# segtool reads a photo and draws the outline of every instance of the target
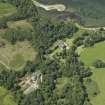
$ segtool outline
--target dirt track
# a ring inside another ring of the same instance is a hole
[[[66,10],[66,6],[62,4],[49,5],[45,5],[38,2],[34,0],[31,1],[35,4],[33,5],[37,5],[35,6],[40,7],[48,11],[52,10],[56,10],[60,12],[61,11],[65,11]]]

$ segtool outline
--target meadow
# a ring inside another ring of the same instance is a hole
[[[87,48],[83,49],[82,53],[81,51],[80,60],[82,60],[85,64],[87,66],[92,66],[93,62],[98,59],[105,61],[105,41],[103,42],[101,42],[96,44],[92,47]]]
[[[19,20],[17,21],[11,21],[7,22],[8,29],[9,28],[20,28],[28,30],[32,30],[33,28],[31,24],[25,20]]]
[[[4,67],[3,66],[7,68],[7,69],[11,69],[18,70],[22,69],[25,65],[27,61],[33,61],[35,58],[35,52],[33,48],[32,48],[30,43],[28,41],[18,42],[14,45],[13,45],[7,41],[3,39],[0,39],[0,43],[4,43],[5,45],[1,47],[0,48],[0,65],[1,65],[0,67]]]
[[[105,69],[93,69],[93,74],[91,78],[92,78],[92,80],[96,81],[96,82],[98,85],[100,93],[95,97],[91,97],[91,103],[94,105],[105,105]]]
[[[61,94],[65,85],[68,83],[69,83],[70,79],[66,77],[61,77],[63,78],[59,78],[57,81],[56,90],[55,88],[55,93],[60,96],[61,96]]]
[[[81,50],[83,50],[80,55],[80,60],[82,60],[85,64],[87,66],[92,67],[92,63],[97,59],[101,59],[101,60],[105,61],[105,42],[102,42],[95,44],[95,46],[83,49]],[[99,94],[97,96],[93,97],[90,96],[90,98],[92,105],[105,105],[105,89],[104,91],[105,87],[105,68],[100,69],[92,68],[93,76],[92,74],[91,78],[98,86],[99,90],[97,89],[95,89],[99,91]],[[89,94],[92,93],[97,86],[96,87],[93,83],[94,86],[90,87],[91,86],[87,87],[89,90]]]
[[[0,1],[0,16],[2,16],[14,13],[16,10],[16,8],[10,4],[8,3],[1,3]]]
[[[0,87],[0,105],[17,105],[17,103],[15,102],[11,92],[10,92],[6,89],[4,87]]]

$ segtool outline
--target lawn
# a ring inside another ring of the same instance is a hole
[[[1,16],[5,14],[9,14],[10,12],[10,14],[15,12],[16,10],[16,8],[10,4],[8,3],[1,3],[0,1],[0,16]]]
[[[83,50],[82,51],[80,55],[80,60],[82,60],[85,64],[87,66],[92,66],[93,62],[98,59],[105,61],[105,41],[103,42],[102,42],[95,44],[95,46],[87,48]]]
[[[96,97],[91,97],[91,101],[92,105],[105,105],[105,69],[97,69],[93,70],[92,80],[96,81],[98,85],[100,92]]]
[[[17,105],[17,104],[14,100],[13,96],[12,96],[11,92],[10,92],[3,87],[0,87],[0,105]]]
[[[0,40],[0,44],[1,42],[5,43],[5,45],[1,47],[0,48],[0,66],[1,64],[0,68],[3,68],[3,66],[7,68],[8,69],[20,70],[20,69],[24,67],[27,61],[33,61],[35,59],[35,55],[36,55],[35,51],[31,46],[31,45],[28,41],[18,42],[14,45],[13,45],[5,40],[1,39]]]

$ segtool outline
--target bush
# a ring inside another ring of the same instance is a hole
[[[22,41],[26,40],[26,39],[30,41],[31,39],[32,41],[32,30],[27,30],[23,28],[17,27],[19,28],[13,28],[11,29],[10,27],[2,37],[4,38],[13,44],[17,43],[15,42],[18,41]]]
[[[94,67],[99,68],[105,68],[105,62],[104,62],[101,60],[96,60],[93,64]]]
[[[6,23],[7,21],[5,17],[1,17],[0,20],[0,28],[7,28],[7,24]]]

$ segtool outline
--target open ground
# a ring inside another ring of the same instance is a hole
[[[35,58],[35,52],[33,48],[32,48],[30,43],[27,41],[22,42],[18,42],[14,45],[13,45],[5,40],[1,39],[0,38],[0,43],[4,43],[5,45],[0,47],[0,65],[2,65],[6,67],[8,69],[13,69],[18,70],[25,66],[26,62],[29,61],[33,61]]]
[[[83,50],[80,55],[80,60],[82,60],[85,64],[87,66],[91,67],[93,62],[98,59],[100,59],[104,61],[105,61],[105,42],[102,42],[95,44],[95,46],[84,49],[80,48]],[[93,75],[91,76],[92,80],[94,80],[97,84],[99,88],[100,93],[95,97],[90,97],[91,101],[93,105],[105,105],[105,90],[104,92],[105,86],[105,71],[104,67],[103,69],[100,69],[92,68]]]

